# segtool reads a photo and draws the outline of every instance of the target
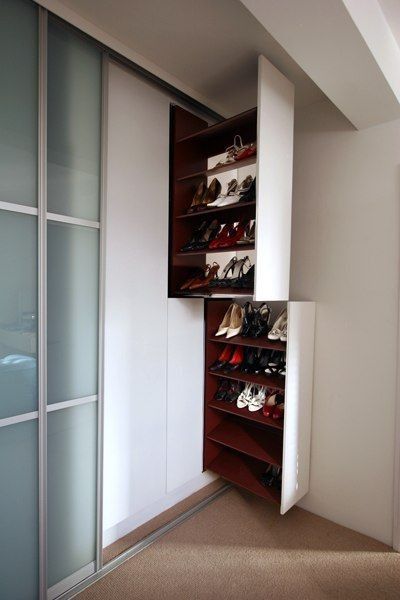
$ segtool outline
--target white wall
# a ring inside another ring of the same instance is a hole
[[[306,509],[390,544],[392,540],[392,510],[399,270],[400,120],[357,132],[330,103],[323,101],[296,112],[294,174],[294,196],[291,299],[314,299],[317,304],[313,420],[310,493],[301,504]]]
[[[169,141],[169,119],[170,97],[126,69],[110,63],[109,84],[107,213],[106,238],[105,363],[104,492],[104,544],[109,544],[212,480],[212,476],[202,473],[203,390],[203,301],[167,300],[168,244]]]

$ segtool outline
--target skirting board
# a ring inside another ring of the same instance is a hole
[[[103,536],[103,547],[106,547],[134,530],[145,523],[201,489],[216,479],[216,475],[206,472],[200,475],[179,488],[168,494],[145,509],[127,518],[104,531]]]

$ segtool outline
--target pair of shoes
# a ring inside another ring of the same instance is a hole
[[[218,234],[211,242],[209,245],[210,250],[211,249],[228,248],[236,245],[245,236],[246,230],[249,224],[245,221],[241,221],[236,223],[231,223],[225,224]]]
[[[282,468],[275,465],[269,465],[266,471],[261,475],[260,482],[266,487],[276,487],[277,489],[281,489],[282,483]]]
[[[258,338],[268,333],[271,309],[266,303],[263,303],[256,309],[251,302],[246,302],[243,311],[243,320],[242,337],[247,337]]]
[[[196,191],[191,204],[187,212],[191,213],[206,209],[210,203],[214,201],[219,195],[221,191],[221,185],[218,179],[214,178],[211,183],[208,187],[204,181],[200,183]]]
[[[254,286],[254,265],[252,265],[248,256],[238,260],[237,257],[233,257],[224,268],[221,274],[221,277],[214,279],[211,284],[212,287],[220,287],[225,288],[230,287],[235,288],[252,289]],[[248,270],[245,272],[245,267]]]
[[[255,412],[262,409],[265,403],[268,389],[264,386],[251,383],[247,383],[244,389],[238,397],[236,403],[238,408],[243,408],[247,407],[250,412]]]
[[[218,389],[214,396],[214,400],[219,401],[224,401],[230,403],[234,403],[241,392],[243,386],[240,382],[224,379],[222,379]]]
[[[267,374],[272,374],[284,376],[286,375],[286,353],[274,350],[268,350],[268,362],[264,372]]]
[[[285,376],[286,374],[286,357],[284,352],[267,349],[262,349],[247,347],[245,349],[241,370],[245,373],[252,374],[265,374],[269,375],[273,374]]]
[[[232,303],[229,307],[224,316],[215,335],[220,336],[226,335],[226,338],[230,338],[235,336],[239,334],[241,330],[243,322],[243,310],[241,306],[236,303]]]
[[[188,279],[181,285],[180,289],[181,291],[198,289],[202,288],[207,287],[214,278],[217,277],[218,271],[220,267],[218,263],[215,262],[211,265],[207,264],[202,272],[197,269],[197,274]]]
[[[284,395],[275,391],[269,395],[263,407],[263,415],[268,418],[271,418],[275,420],[283,419],[284,413]]]
[[[243,361],[243,355],[244,351],[242,346],[237,346],[237,347],[227,344],[218,358],[208,369],[213,372],[222,370],[226,372],[237,370],[241,365]]]
[[[278,316],[271,330],[268,334],[268,339],[275,341],[278,340],[283,341],[287,341],[287,335],[288,319],[287,310],[285,307]]]
[[[239,185],[236,179],[231,180],[227,185],[226,192],[221,192],[216,199],[216,200],[208,204],[208,208],[213,208],[227,206],[240,202],[244,194],[250,191],[251,186],[253,182],[253,177],[249,174]]]
[[[221,160],[215,165],[214,169],[243,160],[255,155],[257,151],[257,147],[255,143],[243,144],[242,139],[240,135],[235,135],[233,145],[228,147],[226,150],[226,154],[225,158]]]
[[[203,249],[208,247],[210,243],[216,238],[219,232],[221,227],[218,221],[215,218],[209,225],[207,221],[203,221],[197,230],[195,230],[190,241],[181,247],[180,251],[184,252]]]

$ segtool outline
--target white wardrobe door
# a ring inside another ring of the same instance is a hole
[[[109,74],[108,145],[106,251],[105,350],[104,511],[104,530],[108,529],[125,520],[163,496],[166,489],[166,412],[168,205],[169,151],[169,102],[153,87],[120,66],[110,63]]]

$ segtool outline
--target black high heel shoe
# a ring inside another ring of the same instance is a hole
[[[197,250],[204,249],[208,247],[211,241],[215,239],[219,232],[221,227],[218,221],[215,218],[208,227],[200,238],[193,243],[192,248],[193,250]]]
[[[240,196],[239,202],[248,202],[255,201],[256,199],[256,178],[254,178],[248,190],[242,194]]]
[[[258,358],[258,362],[255,370],[255,374],[258,374],[264,372],[268,365],[270,358],[271,351],[269,350],[263,349],[265,350],[262,350]]]
[[[251,330],[252,330],[255,312],[253,306],[250,302],[246,302],[243,309],[243,322],[241,334],[242,337],[249,337],[251,334]]]
[[[258,309],[256,309],[254,317],[250,335],[255,338],[258,338],[262,336],[267,334],[269,330],[269,323],[270,319],[271,311],[270,307],[264,302]]]
[[[242,372],[250,374],[255,373],[258,367],[258,363],[259,359],[258,349],[250,347],[246,347],[245,350],[243,363],[241,368]]]
[[[183,252],[192,250],[195,243],[199,241],[203,236],[205,232],[207,229],[207,221],[203,221],[199,227],[198,229],[193,232],[192,237],[188,242],[181,247],[180,251]]]
[[[236,255],[230,260],[224,268],[219,278],[214,280],[210,283],[210,287],[228,287],[229,285],[230,278],[228,277],[231,271],[234,272],[234,268],[237,261]]]
[[[237,264],[241,263],[240,268],[238,275],[232,282],[231,287],[244,289],[245,288],[254,288],[254,265],[252,265],[248,256],[246,257],[237,262]],[[243,272],[246,266],[248,269],[246,273]]]

